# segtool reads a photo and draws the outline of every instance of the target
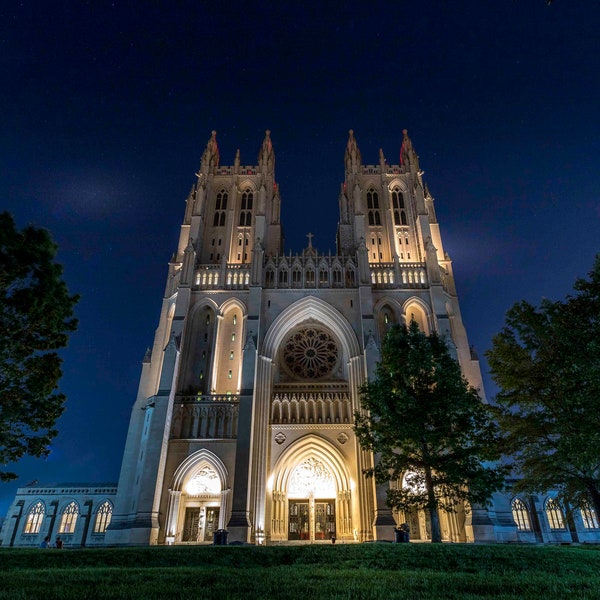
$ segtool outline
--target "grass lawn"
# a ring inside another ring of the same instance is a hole
[[[116,599],[209,598],[252,600],[256,598],[309,600],[318,598],[373,599],[407,598],[418,599],[442,598],[467,600],[476,598],[515,599],[600,598],[600,547],[568,547],[484,545],[379,544],[253,547],[164,547],[121,549],[44,550],[0,548],[0,599],[78,599],[112,598]]]

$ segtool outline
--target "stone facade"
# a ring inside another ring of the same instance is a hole
[[[110,522],[117,490],[116,483],[98,484],[62,484],[54,486],[33,483],[19,489],[0,530],[0,544],[6,546],[39,547],[45,538],[48,538],[53,546],[57,536],[62,539],[65,548],[74,547],[92,547],[105,545],[106,528]]]
[[[424,183],[417,155],[405,130],[398,164],[389,166],[381,150],[378,164],[364,166],[355,136],[350,130],[344,157],[345,177],[340,189],[336,255],[318,253],[309,234],[307,247],[300,253],[284,252],[280,213],[280,191],[275,179],[275,154],[268,130],[255,165],[242,166],[238,150],[233,166],[222,166],[215,132],[205,148],[195,183],[187,199],[177,250],[171,259],[155,342],[144,360],[137,400],[133,406],[123,461],[111,520],[102,542],[111,545],[210,543],[217,529],[227,529],[230,543],[319,543],[335,538],[343,542],[392,540],[395,524],[409,522],[412,539],[428,540],[430,527],[424,514],[394,514],[384,505],[385,491],[361,473],[373,464],[373,456],[359,447],[353,431],[353,412],[359,408],[358,388],[374,371],[382,338],[391,324],[415,321],[424,332],[436,331],[447,338],[466,378],[485,398],[478,359],[470,349],[459,308],[450,258],[444,250],[432,196]],[[516,499],[498,495],[489,509],[458,506],[455,513],[440,515],[444,541],[571,541],[579,530],[581,542],[599,538],[597,519],[555,520],[541,499]],[[31,538],[20,531],[36,493],[22,487],[3,531],[3,544],[18,545]],[[90,545],[89,528],[77,538]]]

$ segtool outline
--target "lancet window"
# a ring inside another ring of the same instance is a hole
[[[105,533],[108,526],[111,520],[112,516],[113,508],[111,502],[106,501],[100,505],[97,511],[94,526],[93,533]]]
[[[239,224],[241,226],[251,226],[251,218],[253,206],[253,193],[251,189],[247,188],[242,194],[241,204],[241,208]]]
[[[589,529],[596,529],[600,528],[598,517],[594,509],[589,502],[580,509],[580,510],[584,528]]]
[[[26,534],[35,534],[39,533],[41,525],[45,512],[45,508],[43,502],[37,502],[30,510],[28,514],[23,532]]]
[[[531,523],[528,510],[526,505],[520,498],[516,498],[512,500],[511,506],[513,518],[517,526],[518,530],[523,531],[531,531]]]
[[[76,502],[73,501],[66,506],[62,514],[61,520],[59,528],[59,533],[64,534],[68,534],[74,532],[77,520],[79,513],[79,507]]]
[[[368,225],[372,226],[377,225],[381,225],[381,220],[379,208],[379,201],[377,192],[371,187],[367,192]]]
[[[227,192],[225,190],[221,190],[221,191],[217,193],[215,205],[215,213],[213,222],[213,226],[224,226],[225,224],[226,212],[228,196]]]
[[[561,508],[557,501],[553,498],[548,498],[545,503],[544,507],[549,524],[551,529],[556,530],[565,529],[565,525],[564,518]]]

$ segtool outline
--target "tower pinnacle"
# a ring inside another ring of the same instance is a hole
[[[354,136],[354,132],[351,128],[349,131],[349,136],[346,148],[345,155],[345,162],[346,172],[357,172],[357,167],[362,163],[362,159],[361,154]]]
[[[219,159],[220,159],[218,146],[216,138],[216,132],[214,129],[211,133],[211,137],[208,142],[201,159],[201,167],[200,171],[205,174],[216,169],[219,165]]]

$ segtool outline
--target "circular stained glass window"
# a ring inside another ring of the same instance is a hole
[[[282,353],[283,363],[287,371],[295,378],[310,379],[321,379],[331,374],[338,361],[338,346],[330,334],[322,330],[311,327],[308,327],[293,333],[284,343]]]

